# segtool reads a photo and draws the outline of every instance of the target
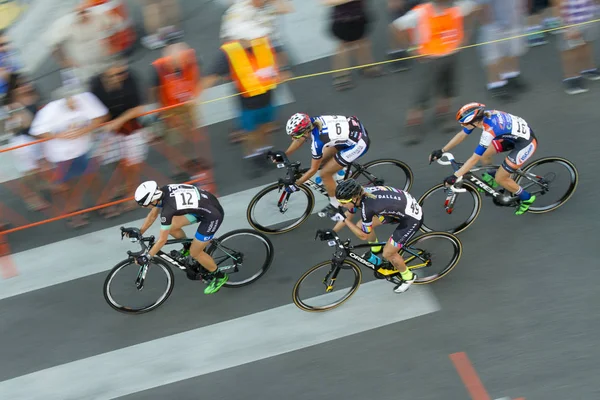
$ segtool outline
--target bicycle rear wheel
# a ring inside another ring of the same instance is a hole
[[[109,273],[105,280],[103,287],[103,292],[106,302],[114,309],[120,312],[131,314],[139,314],[148,312],[157,308],[165,302],[172,293],[174,285],[174,276],[170,267],[158,259],[152,260],[144,276],[143,275],[142,267],[134,263],[131,259],[120,262]],[[141,278],[142,287],[135,286]],[[148,300],[142,299],[147,294]],[[121,296],[120,292],[127,293]],[[162,274],[157,273],[160,270]]]
[[[312,312],[321,312],[330,310],[338,307],[352,297],[359,287],[362,279],[362,273],[359,267],[352,261],[346,260],[338,267],[332,264],[331,259],[314,266],[304,273],[296,283],[293,289],[293,300],[295,305],[303,311]],[[342,289],[334,290],[336,287]],[[344,273],[340,277],[340,272]]]
[[[451,210],[444,210],[448,205],[448,194],[447,189],[444,184],[439,184],[426,191],[421,197],[418,202],[423,209],[423,223],[420,229],[423,232],[445,232],[457,234],[468,228],[477,218],[481,210],[482,204],[482,199],[477,189],[471,184],[464,182],[461,187],[468,191],[464,193],[455,193],[456,197],[454,204]]]
[[[363,186],[389,186],[406,191],[410,190],[414,180],[411,168],[406,164],[398,160],[390,159],[381,159],[371,161],[363,165],[361,169],[355,170],[350,177],[354,179]]]
[[[536,200],[530,207],[528,212],[536,214],[544,213],[552,211],[560,207],[569,200],[577,188],[579,176],[576,167],[569,160],[559,157],[546,157],[534,161],[530,164],[523,168],[523,172],[529,176],[525,177],[519,175],[516,180],[517,184],[536,196]],[[566,189],[559,189],[560,180]],[[545,204],[548,199],[550,200]]]
[[[267,234],[280,234],[288,232],[296,228],[306,221],[312,212],[315,202],[314,195],[310,189],[303,185],[297,186],[300,190],[291,194],[282,189],[279,184],[275,183],[266,187],[253,197],[247,209],[247,219],[252,228],[260,232]]]
[[[242,229],[229,232],[218,238],[211,245],[207,252],[215,261],[219,270],[229,275],[229,280],[224,285],[225,287],[234,288],[245,286],[250,284],[261,278],[267,271],[270,267],[274,256],[274,249],[272,244],[268,237],[261,233],[250,229]]]
[[[462,243],[455,235],[445,232],[428,232],[410,241],[399,253],[403,257],[408,268],[418,276],[414,284],[429,284],[441,278],[446,275],[456,266],[462,255]]]

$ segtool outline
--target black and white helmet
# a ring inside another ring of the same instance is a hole
[[[162,195],[163,195],[162,191],[158,189],[158,185],[156,181],[146,181],[139,185],[135,192],[134,198],[138,205],[146,207],[152,202],[161,199]]]

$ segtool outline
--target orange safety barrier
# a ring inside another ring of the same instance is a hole
[[[108,202],[81,210],[45,219],[44,220],[25,224],[12,228],[0,231],[0,258],[5,254],[5,235],[68,218],[74,216],[114,206],[132,200],[133,196],[128,198]],[[183,183],[194,184],[199,184],[207,190],[216,194],[216,189],[210,168],[202,168],[202,172],[193,179]],[[21,148],[51,140],[53,138],[48,138],[0,150],[0,154]],[[160,108],[143,113],[139,117],[166,111],[193,102],[189,102]],[[10,188],[13,192],[24,191],[17,187]],[[152,170],[153,175],[161,175],[158,171]],[[100,127],[107,125],[109,122],[100,125]],[[18,183],[13,183],[12,186],[18,186]],[[208,148],[207,144],[204,148]]]

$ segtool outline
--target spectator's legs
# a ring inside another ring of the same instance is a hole
[[[160,0],[160,13],[163,18],[163,22],[160,27],[159,31],[160,37],[165,40],[183,37],[183,30],[180,23],[181,21],[181,16],[179,4],[179,0]]]
[[[542,13],[549,5],[549,0],[532,0],[528,3],[530,4],[529,15],[527,19],[527,33],[539,32],[528,36],[527,37],[528,45],[531,47],[543,45],[547,43],[546,34],[541,32],[544,28],[542,25]]]
[[[404,58],[409,56],[408,49],[403,48],[402,44],[399,42],[395,28],[391,24],[389,30],[388,60],[394,60]],[[390,16],[390,25],[395,19],[402,17],[410,8],[404,0],[388,0],[388,13]],[[387,64],[389,71],[393,73],[410,70],[411,60],[402,60],[389,63]]]
[[[354,48],[355,56],[360,66],[361,65],[365,65],[375,63],[372,54],[371,41],[366,37],[365,37],[353,43],[357,46]],[[382,75],[382,68],[376,64],[371,66],[365,67],[361,70],[364,75],[371,77],[377,77]]]
[[[344,42],[340,42],[338,46],[337,52],[332,57],[332,69],[337,70],[344,69],[350,67],[350,62],[349,58],[350,56],[351,44]],[[341,90],[350,89],[354,87],[352,80],[350,71],[341,71],[333,74],[333,84],[336,90]]]
[[[142,38],[142,44],[146,47],[153,50],[164,47],[167,39],[178,38],[182,36],[183,32],[179,26],[180,16],[178,0],[144,0],[143,8],[144,22],[146,32],[146,36]]]
[[[561,52],[561,59],[563,66],[565,80],[564,78],[564,82],[566,94],[567,93],[572,95],[586,92],[589,90],[584,87],[580,74],[579,62],[581,49],[579,48],[574,48],[572,49],[566,49]]]
[[[581,46],[579,64],[581,73],[584,78],[591,80],[600,80],[600,73],[594,60],[593,53],[593,42],[587,42]]]

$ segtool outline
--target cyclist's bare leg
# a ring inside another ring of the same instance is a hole
[[[480,163],[484,166],[487,166],[492,164],[493,158],[493,156],[498,153],[493,145],[490,145],[486,150],[480,159]]]
[[[207,270],[210,272],[214,272],[217,270],[217,266],[213,258],[204,251],[207,246],[212,241],[202,242],[194,238],[191,245],[190,250],[190,255],[197,261]]]
[[[512,193],[517,193],[519,189],[519,185],[511,178],[510,173],[503,168],[504,167],[499,167],[496,173],[495,178],[496,182],[506,189]]]
[[[327,191],[330,198],[335,198],[335,193],[336,185],[335,181],[333,177],[337,172],[343,168],[334,158],[330,158],[322,169],[321,168],[320,176],[323,180],[323,184]]]
[[[183,239],[187,237],[185,233],[182,228],[183,227],[191,224],[185,216],[174,216],[172,220],[171,228],[169,234],[173,237],[177,239]]]
[[[384,247],[383,252],[383,257],[389,261],[401,274],[407,271],[407,267],[403,259],[398,252],[399,252],[400,248],[393,244],[392,241],[388,241]]]

